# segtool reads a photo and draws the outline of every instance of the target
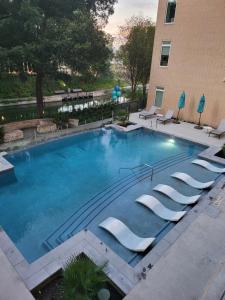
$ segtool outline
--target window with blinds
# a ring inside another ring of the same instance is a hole
[[[162,87],[156,87],[155,94],[155,106],[160,107],[161,107],[163,102],[164,88]]]

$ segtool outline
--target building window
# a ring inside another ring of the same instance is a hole
[[[160,66],[168,66],[169,56],[170,54],[171,42],[163,42],[162,44],[161,55]]]
[[[164,88],[160,87],[156,87],[155,98],[155,106],[160,107],[161,107],[163,102]]]
[[[166,19],[165,22],[168,23],[173,23],[175,18],[176,8],[176,1],[174,0],[168,0],[167,7],[166,15]]]

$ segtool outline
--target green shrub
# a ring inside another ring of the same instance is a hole
[[[4,143],[4,128],[2,127],[0,127],[0,144]]]
[[[123,123],[125,123],[129,118],[129,114],[127,110],[121,109],[123,110],[118,111],[115,116],[115,119]]]
[[[97,299],[97,295],[99,291],[104,285],[108,280],[103,271],[104,266],[98,267],[90,260],[86,256],[81,256],[77,258],[71,258],[67,263],[64,272],[63,287],[64,295],[64,299],[67,300],[75,299],[80,300],[88,300]]]

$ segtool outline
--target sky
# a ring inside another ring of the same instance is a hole
[[[118,26],[124,25],[125,21],[133,16],[133,15],[138,16],[151,17],[152,21],[156,21],[158,2],[158,0],[118,0],[118,2],[115,6],[115,14],[110,17],[109,22],[105,29],[105,31],[116,37],[118,32]]]

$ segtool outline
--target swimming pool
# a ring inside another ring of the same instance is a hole
[[[117,217],[125,223],[137,234],[144,237],[155,236],[159,237],[171,227],[164,221],[133,201],[142,194],[151,192],[153,187],[158,183],[168,183],[181,190],[188,195],[196,194],[196,190],[170,177],[173,171],[186,170],[193,174],[198,170],[198,177],[203,181],[216,178],[215,174],[190,164],[190,161],[202,151],[205,147],[145,129],[141,129],[128,133],[119,132],[109,129],[100,129],[93,131],[79,134],[43,144],[11,154],[6,157],[15,167],[15,177],[13,181],[6,183],[3,179],[0,188],[0,224],[27,260],[31,262],[43,255],[51,248],[85,228],[89,229],[129,263],[134,264],[140,257],[124,248],[111,236],[97,225],[110,216]],[[159,199],[172,209],[180,209],[184,207],[159,195]],[[144,167],[145,163],[156,166],[153,181],[150,180],[150,170]],[[133,172],[127,168],[137,167]]]

